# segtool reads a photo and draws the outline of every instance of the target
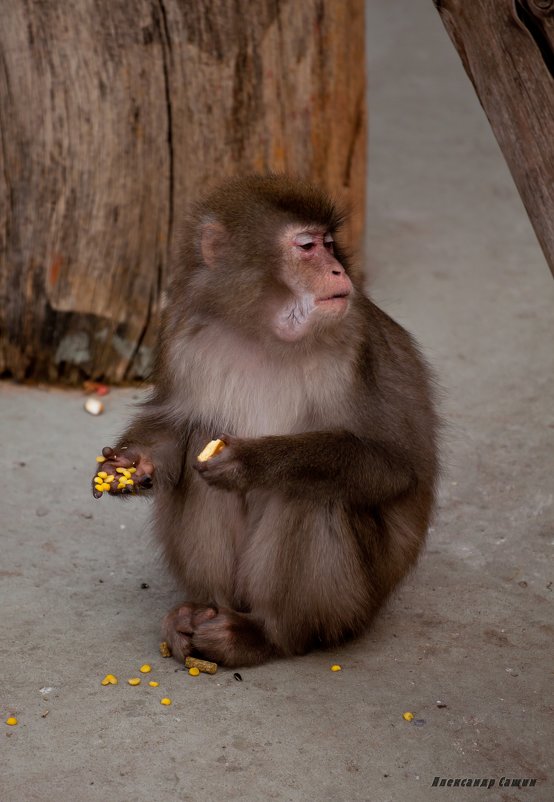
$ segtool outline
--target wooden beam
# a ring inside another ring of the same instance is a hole
[[[551,270],[554,276],[554,0],[433,0],[443,23],[459,54],[506,160]]]

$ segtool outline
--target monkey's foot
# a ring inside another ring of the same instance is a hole
[[[164,638],[169,642],[172,652],[179,660],[191,653],[229,667],[260,664],[278,653],[276,649],[267,639],[262,626],[252,615],[238,612],[227,608],[217,608],[187,603],[176,608],[165,617],[162,629]]]
[[[216,608],[190,602],[179,605],[169,612],[162,621],[162,637],[168,642],[172,655],[181,662],[193,652],[192,639],[195,631],[203,622],[217,616],[218,612]]]
[[[100,498],[105,491],[112,495],[135,495],[144,490],[152,489],[152,475],[154,471],[153,463],[135,448],[122,448],[116,452],[112,447],[103,447],[102,452],[102,457],[97,459],[98,464],[93,483],[93,494],[95,498]]]

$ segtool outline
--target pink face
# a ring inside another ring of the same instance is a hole
[[[305,336],[316,322],[324,323],[326,320],[335,322],[341,319],[348,310],[353,286],[340,262],[334,257],[334,242],[331,234],[317,227],[290,226],[285,229],[281,238],[281,245],[283,252],[283,280],[291,292],[291,300],[278,310],[273,318],[273,328],[279,338],[288,341],[296,341]]]

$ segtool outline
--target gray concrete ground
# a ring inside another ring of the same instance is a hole
[[[0,425],[2,477],[0,581],[2,608],[0,713],[17,715],[20,724],[0,734],[0,797],[4,802],[167,800],[365,800],[376,802],[479,799],[491,802],[552,800],[552,572],[548,557],[553,540],[554,333],[554,285],[490,130],[430,1],[370,2],[368,25],[371,81],[370,267],[374,298],[419,337],[445,388],[443,409],[448,422],[440,510],[423,560],[366,637],[339,650],[241,671],[243,683],[227,671],[194,679],[157,654],[159,618],[178,596],[152,549],[145,504],[94,501],[87,490],[92,457],[120,429],[136,390],[111,392],[104,417],[86,416],[81,393],[0,385]],[[493,788],[432,788],[435,777],[494,779]],[[125,682],[147,660],[160,687],[131,687]],[[536,778],[536,787],[523,790],[499,784],[502,778]],[[101,687],[100,678],[109,671],[121,678],[117,687]],[[413,711],[417,722],[404,722],[402,712]],[[173,699],[172,707],[160,706],[162,695]],[[335,661],[344,667],[339,674],[328,670]]]

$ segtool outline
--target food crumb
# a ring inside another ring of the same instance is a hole
[[[216,673],[218,667],[216,663],[189,656],[185,657],[185,667],[190,669],[191,668],[195,668],[204,673],[212,674]]]
[[[170,657],[171,657],[171,651],[168,642],[163,641],[165,642],[161,642],[159,648],[161,656],[165,658]]]

